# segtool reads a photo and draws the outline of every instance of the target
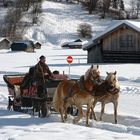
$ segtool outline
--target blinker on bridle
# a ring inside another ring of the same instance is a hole
[[[94,76],[90,71],[90,74],[93,80],[92,81],[93,83],[98,84],[99,82],[98,81],[100,76],[98,75]]]

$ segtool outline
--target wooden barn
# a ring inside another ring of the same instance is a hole
[[[140,61],[140,22],[132,21],[119,21],[118,23],[110,27],[108,27],[108,29],[94,37],[92,40],[83,46],[83,50],[87,50],[88,52],[88,58],[87,62],[90,63],[101,63],[105,62],[110,63],[139,63]]]
[[[69,48],[73,49],[82,48],[83,42],[81,39],[78,39],[72,42],[66,42],[61,45],[62,48]]]
[[[30,52],[34,52],[35,48],[34,43],[32,41],[24,40],[26,41],[21,41],[13,42],[11,45],[11,50],[14,51],[23,51]]]
[[[10,49],[11,41],[5,38],[0,38],[0,49]]]
[[[36,49],[41,49],[41,42],[40,44],[37,40],[37,42],[34,42],[35,48]]]

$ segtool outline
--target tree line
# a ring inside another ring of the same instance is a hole
[[[126,10],[125,7],[124,0],[87,0],[87,7],[90,15],[93,11],[97,10],[101,12],[102,14],[102,18],[104,18],[109,15],[110,16],[111,14],[115,17],[119,19],[125,19],[138,18],[140,9],[140,0],[130,0],[129,8],[126,7]]]
[[[92,14],[95,10],[97,13],[97,11],[101,14],[101,18],[105,18],[107,16],[111,16],[112,18],[121,19],[131,19],[138,18],[140,10],[140,0],[130,0],[129,7],[129,9],[125,8],[124,0],[65,0],[66,2],[71,3],[78,3],[82,4],[83,7],[87,10],[89,14]],[[65,1],[63,0],[53,0],[56,1]]]

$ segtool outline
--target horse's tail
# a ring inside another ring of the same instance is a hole
[[[61,82],[57,87],[55,91],[53,99],[53,103],[54,109],[58,112],[63,111],[64,107],[63,109],[64,106],[64,102],[66,101],[66,99],[73,96],[72,89],[73,91],[72,86],[73,88],[73,83],[76,83],[73,81],[69,81],[65,80]]]
[[[60,92],[62,91],[61,87],[62,89],[61,82],[57,87],[54,94],[53,99],[53,104],[54,108],[58,113],[62,105],[62,101],[61,96],[62,93]]]

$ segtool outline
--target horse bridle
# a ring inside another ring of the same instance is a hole
[[[97,80],[100,80],[100,76],[99,75],[95,76],[94,77],[93,73],[90,73],[92,77],[93,80],[91,81],[95,84],[99,84],[99,81]]]
[[[116,88],[114,84],[110,84],[107,80],[105,80],[108,85],[109,88],[107,89],[109,93],[115,93],[120,91],[120,88]],[[111,86],[112,85],[114,86]]]

